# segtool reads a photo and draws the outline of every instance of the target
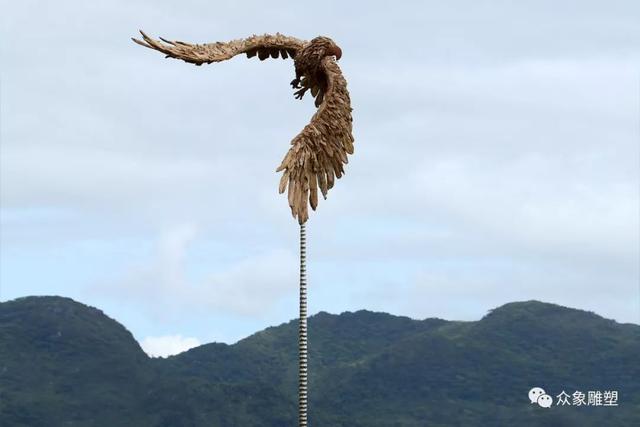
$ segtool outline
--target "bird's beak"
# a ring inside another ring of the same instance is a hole
[[[330,52],[336,57],[336,60],[340,60],[341,56],[342,56],[342,52],[341,48],[336,45],[337,46],[334,46]]]

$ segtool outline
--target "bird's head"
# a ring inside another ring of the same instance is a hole
[[[336,60],[340,59],[342,55],[342,51],[340,47],[331,39],[323,36],[319,36],[311,40],[311,44],[316,48],[320,49],[322,57],[327,56],[335,56]]]

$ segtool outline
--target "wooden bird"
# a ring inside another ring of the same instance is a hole
[[[352,129],[352,110],[346,82],[336,61],[342,57],[342,51],[330,38],[322,36],[306,41],[280,34],[256,36],[224,42],[197,44],[150,38],[140,30],[143,40],[131,39],[138,44],[164,53],[167,58],[175,58],[197,65],[228,60],[239,54],[245,54],[250,58],[256,56],[261,60],[281,57],[285,59],[290,57],[294,60],[295,78],[291,82],[296,99],[301,99],[308,90],[314,98],[317,110],[303,130],[293,138],[289,149],[276,172],[283,171],[278,192],[283,193],[288,187],[288,202],[293,216],[302,226],[309,218],[308,203],[314,211],[318,204],[318,188],[325,199],[335,180],[344,174],[344,164],[348,163],[348,155],[354,152]]]

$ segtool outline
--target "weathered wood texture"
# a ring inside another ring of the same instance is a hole
[[[317,109],[311,120],[291,142],[291,146],[276,171],[283,173],[279,186],[279,193],[288,192],[288,202],[293,216],[303,225],[309,217],[309,205],[314,211],[318,204],[318,189],[326,200],[328,191],[334,186],[335,180],[344,174],[344,166],[348,161],[348,156],[354,152],[354,139],[352,133],[352,110],[346,81],[336,61],[342,54],[341,49],[328,37],[317,37],[310,41],[305,41],[279,34],[257,36],[225,42],[195,44],[151,38],[141,31],[143,40],[133,39],[138,44],[164,53],[166,57],[179,59],[198,65],[226,60],[243,53],[250,58],[256,56],[261,60],[269,58],[294,58],[296,78],[290,83],[295,90],[295,97],[301,99],[308,90],[312,93]]]

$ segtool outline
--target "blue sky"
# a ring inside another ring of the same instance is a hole
[[[309,313],[369,309],[420,318],[478,319],[490,309],[510,301],[534,299],[590,310],[618,321],[640,323],[639,246],[639,153],[640,59],[636,43],[640,36],[640,7],[633,1],[491,2],[461,0],[448,2],[325,2],[304,7],[296,2],[212,2],[196,1],[14,2],[4,7],[0,22],[0,301],[27,295],[64,295],[99,308],[125,325],[152,353],[167,354],[201,342],[230,342],[297,316],[297,223],[291,219],[285,197],[277,194],[278,175],[274,173],[292,138],[315,111],[311,100],[295,101],[288,85],[294,73],[291,61],[254,61],[244,58],[202,67],[163,58],[130,42],[140,28],[155,36],[194,42],[212,42],[277,31],[307,40],[321,34],[331,36],[344,50],[340,65],[348,81],[353,104],[356,150],[343,177],[309,220]]]

